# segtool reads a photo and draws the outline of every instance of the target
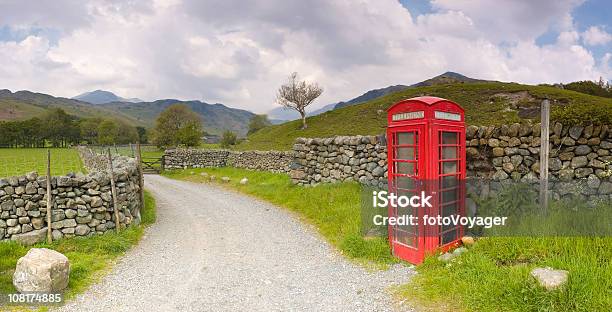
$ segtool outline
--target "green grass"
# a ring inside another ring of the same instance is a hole
[[[235,148],[239,150],[290,150],[297,137],[329,137],[337,135],[376,135],[384,133],[387,124],[386,109],[400,100],[423,95],[437,96],[455,101],[466,110],[466,123],[476,125],[496,125],[521,121],[516,108],[508,100],[494,95],[501,93],[509,93],[527,91],[533,98],[517,101],[521,107],[532,107],[539,106],[542,99],[549,98],[552,102],[552,119],[577,123],[592,122],[612,125],[612,99],[593,96],[547,86],[532,86],[509,83],[475,83],[473,84],[449,84],[409,89],[395,93],[364,103],[330,111],[317,116],[308,117],[308,129],[301,131],[301,121],[297,120],[264,128],[250,136]]]
[[[36,170],[40,175],[46,174],[47,154],[47,149],[43,148],[0,148],[0,177],[5,177],[22,175]],[[86,172],[81,159],[76,149],[64,148],[51,148],[51,175],[63,175],[72,172]]]
[[[55,250],[65,255],[69,259],[71,267],[70,278],[68,288],[65,294],[65,298],[70,298],[86,289],[90,285],[108,272],[118,257],[122,255],[139,241],[144,232],[144,227],[155,222],[156,216],[154,199],[149,193],[145,192],[145,208],[141,215],[142,219],[141,226],[132,226],[118,233],[110,231],[102,235],[59,240],[50,244],[43,243],[33,246],[39,248],[47,248]],[[13,242],[1,242],[0,247],[0,288],[0,293],[12,293],[17,292],[12,284],[12,276],[18,259],[26,254],[30,248]]]
[[[312,188],[294,186],[287,175],[231,168],[208,168],[206,169],[193,169],[173,171],[167,171],[163,174],[171,178],[197,182],[205,182],[209,180],[199,174],[203,172],[216,176],[218,182],[222,176],[230,177],[231,181],[226,185],[239,191],[265,200],[295,212],[303,220],[315,226],[319,232],[333,245],[347,257],[363,264],[371,264],[378,267],[398,261],[391,256],[388,241],[383,238],[376,238],[365,240],[361,237],[360,196],[360,186],[356,183],[325,184]],[[248,185],[240,185],[239,180],[246,176],[249,180]]]
[[[481,239],[467,252],[448,265],[438,261],[436,257],[428,258],[425,263],[417,268],[419,274],[414,277],[411,283],[400,288],[398,295],[403,298],[416,303],[425,311],[582,311],[586,312],[609,311],[612,306],[612,267],[612,238],[598,238],[575,237],[569,238],[512,238],[496,237]],[[538,285],[529,274],[533,268],[546,266],[569,271],[569,281],[561,290],[547,291]]]

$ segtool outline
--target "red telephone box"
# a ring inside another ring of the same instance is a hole
[[[419,195],[423,192],[432,196],[431,207],[420,208],[393,206],[389,205],[389,216],[410,215],[417,217],[418,224],[410,225],[388,225],[389,239],[393,254],[397,257],[414,264],[420,264],[424,259],[425,255],[439,250],[444,251],[458,245],[463,235],[463,227],[452,225],[424,224],[423,216],[439,216],[464,215],[465,205],[465,189],[464,185],[466,169],[464,111],[457,103],[441,98],[425,96],[401,101],[388,108],[388,126],[387,131],[388,153],[388,181],[389,193],[410,196]]]

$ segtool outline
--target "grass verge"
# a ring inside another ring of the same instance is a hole
[[[448,264],[442,263],[435,257],[428,258],[425,263],[417,268],[419,274],[414,277],[410,284],[402,286],[397,294],[401,297],[415,302],[425,311],[594,311],[609,311],[612,306],[612,267],[609,262],[612,257],[612,238],[562,237],[532,238],[490,237],[482,239],[467,252]],[[532,268],[546,266],[569,271],[569,281],[561,290],[547,291],[538,285],[530,275]]]
[[[68,288],[64,295],[67,300],[83,291],[107,272],[117,258],[122,255],[137,243],[143,235],[145,227],[156,221],[155,201],[151,194],[145,191],[145,208],[141,214],[141,226],[132,226],[118,233],[110,231],[103,235],[59,240],[50,244],[43,243],[32,246],[38,248],[47,248],[55,250],[65,255],[69,259],[71,267],[70,278]],[[0,246],[0,294],[15,293],[16,291],[12,283],[12,278],[17,260],[26,254],[30,248],[13,242],[2,242]]]
[[[218,182],[221,176],[226,176],[230,178],[230,182],[225,185],[244,193],[257,197],[286,208],[297,213],[300,218],[316,227],[321,234],[344,255],[361,263],[382,267],[398,261],[391,256],[387,240],[382,238],[376,238],[364,240],[360,233],[361,220],[360,213],[360,186],[356,183],[323,184],[313,188],[306,188],[293,185],[287,175],[233,168],[207,168],[205,169],[193,169],[173,171],[167,171],[164,175],[171,178],[197,182],[206,182],[210,180],[199,174],[203,172],[216,176]],[[242,185],[238,182],[245,177],[249,179],[249,184]]]

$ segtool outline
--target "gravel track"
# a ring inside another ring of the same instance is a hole
[[[305,226],[289,212],[268,203],[214,185],[185,182],[148,174],[145,179],[147,188],[157,200],[158,222],[148,229],[141,243],[126,254],[106,277],[87,291],[65,305],[58,311],[374,311],[409,310],[408,306],[401,306],[394,302],[387,290],[389,286],[406,283],[414,273],[411,268],[398,264],[385,271],[371,272],[348,261],[340,255],[309,226]]]

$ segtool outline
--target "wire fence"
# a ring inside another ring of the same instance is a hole
[[[54,148],[50,149],[42,148],[0,148],[0,177],[21,176],[34,171],[41,175],[46,174],[47,158],[47,151],[50,150],[51,172],[52,175],[65,175],[69,173],[88,173],[76,149],[68,148]]]

